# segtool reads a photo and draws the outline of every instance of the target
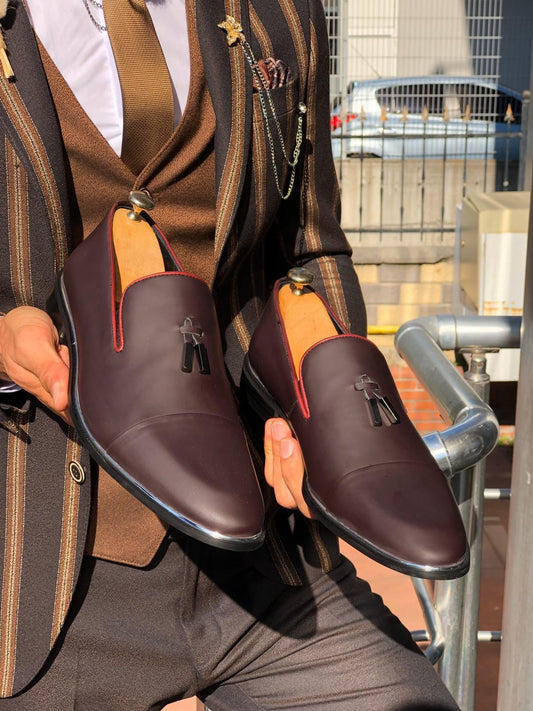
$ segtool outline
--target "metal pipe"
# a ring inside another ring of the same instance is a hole
[[[493,411],[461,376],[442,351],[468,346],[515,348],[520,346],[521,317],[499,316],[468,316],[458,317],[445,315],[427,317],[409,321],[400,328],[395,337],[395,345],[398,352],[408,363],[417,377],[430,394],[443,414],[453,424],[447,430],[428,434],[423,439],[443,472],[449,477],[455,473],[474,465],[491,451],[497,442],[499,427]]]
[[[484,496],[485,500],[509,500],[511,497],[511,488],[485,488],[484,492]]]
[[[434,603],[440,618],[445,637],[445,646],[443,654],[438,666],[440,676],[454,698],[459,701],[459,683],[461,671],[463,638],[465,617],[470,613],[466,608],[465,601],[468,575],[454,580],[436,580],[434,588]],[[466,531],[470,532],[472,479],[473,469],[469,468],[459,473],[454,479],[452,483]],[[471,565],[470,576],[472,569],[472,560]]]
[[[469,525],[467,532],[470,547],[471,565],[470,574],[465,577],[463,609],[466,611],[463,617],[462,641],[460,655],[457,702],[463,711],[474,711],[475,695],[475,681],[477,654],[481,575],[481,568],[486,460],[483,458],[474,466],[471,481],[471,491]],[[487,403],[489,399],[490,378],[486,372],[486,356],[482,351],[472,353],[469,371],[465,374],[465,378],[483,401]]]
[[[406,322],[399,330],[399,334],[408,331],[413,328],[422,328],[431,336],[432,340],[444,350],[450,350],[458,348],[472,346],[503,348],[520,348],[522,316],[464,316],[440,315],[420,318]]]
[[[501,631],[491,630],[479,630],[477,634],[478,642],[502,642],[502,635]],[[423,628],[423,630],[415,630],[410,633],[414,641],[418,643],[429,642],[431,641],[431,632]]]
[[[427,636],[422,639],[417,637],[418,632],[413,632],[412,634],[414,641],[430,641],[430,644],[424,653],[427,659],[433,664],[437,663],[443,654],[445,643],[440,617],[434,605],[425,580],[413,577],[411,579],[419,601],[427,628],[424,632]]]

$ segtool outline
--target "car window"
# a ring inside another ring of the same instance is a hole
[[[411,116],[421,115],[426,108],[429,118],[442,118],[446,108],[449,119],[463,119],[469,108],[471,120],[503,122],[509,105],[516,125],[521,123],[521,100],[503,90],[499,90],[488,84],[469,81],[449,80],[451,81],[436,81],[400,83],[364,89],[367,93],[363,95],[361,86],[358,94],[353,82],[349,87],[348,93],[355,92],[354,100],[362,103],[366,109],[373,104],[373,98],[382,110],[384,107],[389,115],[401,115],[404,110]],[[332,105],[332,109],[339,108],[341,102],[339,97]]]
[[[381,107],[385,106],[390,113],[402,113],[405,107],[409,114],[422,114],[425,106],[430,114],[442,116],[445,104],[444,100],[445,96],[443,84],[429,83],[403,84],[383,88],[376,91],[376,97]]]
[[[470,119],[480,121],[493,121],[494,117],[497,94],[496,89],[486,85],[470,83],[465,83],[457,86],[457,90],[462,116],[466,114],[467,108],[470,108]]]

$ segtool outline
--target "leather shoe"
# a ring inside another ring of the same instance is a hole
[[[287,420],[300,443],[306,467],[302,494],[315,516],[354,547],[388,567],[417,577],[434,578],[454,578],[466,573],[469,566],[469,550],[464,528],[454,496],[447,481],[407,415],[384,357],[370,340],[349,333],[328,305],[308,284],[312,274],[302,278],[299,269],[295,277],[277,282],[254,333],[245,363],[242,390],[249,405],[263,417],[280,416]]]
[[[263,501],[225,368],[216,314],[209,287],[195,275],[184,272],[163,234],[144,211],[126,204],[116,204],[98,227],[71,253],[59,278],[49,309],[63,333],[71,355],[70,412],[79,436],[95,460],[113,477],[165,521],[194,538],[221,548],[238,551],[253,550],[263,542]],[[145,273],[154,266],[159,272]]]

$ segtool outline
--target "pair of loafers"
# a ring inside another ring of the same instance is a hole
[[[68,258],[48,307],[69,349],[71,361],[70,412],[78,433],[95,460],[115,479],[172,526],[205,543],[235,551],[252,550],[262,545],[264,509],[262,497],[226,374],[216,314],[209,289],[203,281],[182,269],[167,241],[145,210],[152,206],[148,195],[130,194],[131,204],[116,204],[92,234]],[[453,493],[405,412],[384,358],[371,341],[349,334],[329,307],[308,285],[298,285],[298,277],[277,282],[254,334],[245,363],[243,389],[248,401],[262,416],[285,416],[301,444],[306,466],[303,495],[318,518],[352,545],[389,567],[420,577],[446,578],[459,576],[468,570],[468,545]]]
[[[407,415],[384,357],[371,341],[348,332],[326,302],[309,285],[313,274],[300,269],[289,273],[291,278],[278,281],[254,332],[244,366],[242,387],[248,404],[262,417],[279,416],[287,420],[301,445],[306,469],[303,490],[305,500],[316,517],[354,547],[388,567],[417,577],[446,579],[462,576],[469,568],[469,547],[457,504],[448,482]]]
[[[148,196],[140,193],[129,195],[134,204],[116,204],[101,223],[68,257],[48,307],[68,346],[71,360],[70,411],[75,427],[93,458],[115,479],[172,526],[201,541],[229,550],[242,551],[257,549],[263,542],[264,504],[234,398],[226,375],[218,324],[210,290],[201,279],[182,270],[163,234],[143,209],[152,206]]]

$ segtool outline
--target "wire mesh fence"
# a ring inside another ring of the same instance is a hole
[[[379,235],[379,239],[453,241],[456,205],[469,190],[516,190],[522,133],[522,94],[498,85],[501,54],[503,0],[373,0],[323,0],[330,33],[331,119],[333,153],[337,161],[343,199],[344,227],[352,236]]]

